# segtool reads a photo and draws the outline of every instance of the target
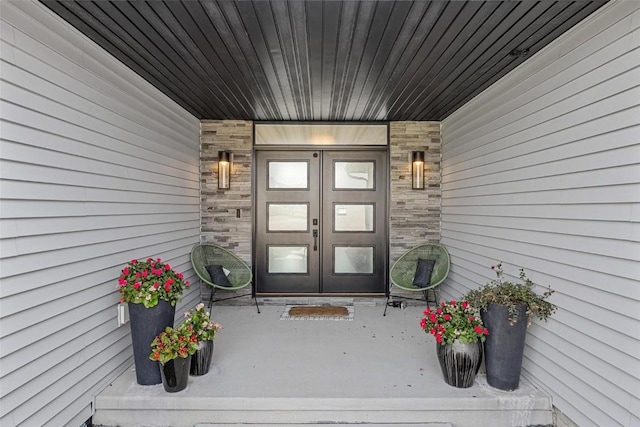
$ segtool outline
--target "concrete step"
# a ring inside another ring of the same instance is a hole
[[[523,377],[518,391],[506,392],[489,387],[482,369],[472,387],[463,390],[445,384],[437,359],[435,341],[418,327],[423,307],[388,310],[386,318],[382,316],[383,307],[354,304],[354,321],[280,320],[285,306],[262,305],[260,314],[251,306],[217,306],[212,317],[224,327],[216,338],[213,362],[208,374],[190,378],[186,390],[176,393],[166,393],[161,385],[149,386],[136,385],[134,369],[127,370],[95,398],[94,425],[129,427],[192,427],[199,424],[219,426],[230,425],[282,426],[309,425],[435,426],[441,424],[457,427],[522,427],[552,424],[552,401],[550,396],[535,387]]]
[[[365,424],[357,423],[356,424],[352,423],[347,424],[341,423],[337,424],[333,423],[329,424],[317,423],[312,424],[287,424],[283,427],[307,427],[310,425],[327,425],[340,427],[341,426],[352,426],[356,425],[359,427],[453,427],[453,425],[449,423],[402,423],[400,424],[396,423],[390,424],[386,423],[382,424],[378,423],[369,423]],[[193,427],[238,427],[238,424],[198,424]],[[274,426],[274,424],[242,424],[242,427],[257,427]]]

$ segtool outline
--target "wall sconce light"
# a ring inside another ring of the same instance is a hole
[[[424,151],[414,151],[412,154],[412,189],[424,189],[424,165],[425,155]]]
[[[227,151],[218,151],[218,189],[230,189],[230,181],[231,159],[231,153]]]

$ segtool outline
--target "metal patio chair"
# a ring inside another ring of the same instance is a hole
[[[218,299],[213,299],[217,291],[237,291],[251,285],[253,276],[251,270],[247,264],[235,254],[229,250],[215,244],[209,243],[199,243],[192,248],[191,255],[191,262],[194,269],[201,281],[211,287],[211,295],[209,303],[209,308],[211,308],[215,302],[251,295],[254,299],[258,314],[260,312],[257,300],[252,292],[244,294],[230,296]],[[231,285],[226,285],[214,282],[206,267],[213,265],[221,266],[228,271],[227,278]]]
[[[445,279],[448,275],[450,268],[450,257],[448,252],[444,246],[436,243],[426,243],[414,247],[403,254],[397,259],[391,268],[389,276],[390,278],[390,288],[387,295],[387,301],[383,316],[385,316],[391,297],[423,301],[429,304],[429,290],[433,295],[434,301],[437,306],[439,299],[439,291],[438,287]],[[417,286],[413,284],[415,272],[418,263],[418,259],[435,260],[429,284],[426,286]],[[416,292],[421,292],[424,298],[412,298],[401,295],[392,295],[391,292],[394,286],[405,291]]]

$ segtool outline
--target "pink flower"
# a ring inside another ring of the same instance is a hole
[[[135,282],[133,286],[133,288],[137,290],[138,289],[141,287],[141,283],[139,282]]]
[[[156,290],[157,289],[160,287],[160,284],[157,282],[154,282],[153,286]]]
[[[145,278],[149,275],[148,274],[147,270],[143,270],[141,273],[142,277]]]
[[[126,286],[127,282],[127,281],[124,277],[120,277],[119,280],[120,287],[121,286]]]
[[[166,270],[164,271],[168,271],[172,269],[171,268],[169,264],[165,264],[164,269]]]
[[[447,314],[444,314],[444,320],[448,321],[451,320],[451,315]]]
[[[128,275],[129,273],[129,268],[128,266],[126,267],[122,270],[122,272],[124,275]]]

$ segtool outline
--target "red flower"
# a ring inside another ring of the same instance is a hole
[[[133,286],[134,288],[134,289],[138,290],[141,286],[141,283],[139,282],[135,282]]]
[[[127,281],[124,277],[120,277],[119,280],[119,285],[121,286],[125,286],[127,285]]]
[[[456,300],[451,300],[450,304],[452,305],[456,305]]]
[[[165,264],[164,269],[166,270],[164,271],[168,271],[172,269],[171,268],[169,264]]]
[[[160,287],[160,284],[157,282],[154,282],[153,286],[156,290],[157,289]]]
[[[484,329],[482,327],[478,326],[474,326],[474,329],[477,334],[482,335],[484,333]]]
[[[470,315],[469,318],[468,318],[470,322],[473,322],[475,318],[474,317],[473,315]]]
[[[148,274],[147,270],[143,270],[141,273],[142,277],[145,278],[146,278]]]
[[[171,285],[167,283],[166,282],[164,288],[166,292],[170,292],[171,288]]]
[[[451,315],[447,314],[444,314],[443,318],[445,319],[443,320],[450,321],[451,319]]]
[[[483,332],[484,335],[488,335],[489,333],[488,329],[486,327]]]
[[[128,266],[126,267],[122,270],[122,272],[125,276],[129,274],[129,270],[130,271]]]
[[[136,264],[138,263],[137,259],[134,259],[129,262],[132,264]]]

